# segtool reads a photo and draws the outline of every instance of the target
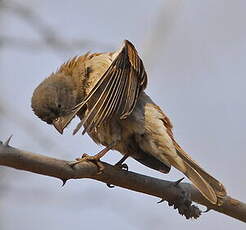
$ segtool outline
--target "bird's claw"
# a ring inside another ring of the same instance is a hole
[[[123,164],[117,164],[114,166],[120,169],[123,169],[127,171],[128,171],[129,168],[127,164],[125,163]]]
[[[211,208],[207,207],[205,211],[202,211],[202,213],[206,213],[210,211],[211,210],[213,210]]]
[[[89,154],[84,153],[81,158],[76,158],[76,160],[74,161],[72,161],[68,164],[72,167],[73,167],[78,164],[82,162],[88,161],[92,162],[97,166],[98,170],[97,174],[101,174],[103,171],[105,167],[104,166],[100,161],[100,157],[97,155],[93,156],[87,155]]]
[[[164,197],[163,199],[162,197],[161,200],[156,203],[159,204],[165,201]]]
[[[117,162],[119,163],[117,163],[113,166],[116,167],[120,169],[124,169],[124,170],[128,171],[129,168],[127,164],[126,163],[122,163],[124,164]],[[107,187],[112,188],[116,187],[115,186],[108,183],[107,184],[106,183]]]
[[[106,184],[108,188],[114,188],[115,186],[111,184],[107,183]]]
[[[127,164],[125,163],[121,165],[123,166],[121,168],[126,170],[127,172],[129,168]]]

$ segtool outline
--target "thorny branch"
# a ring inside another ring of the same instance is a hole
[[[73,168],[69,165],[69,161],[61,160],[17,149],[9,146],[9,138],[4,144],[0,141],[0,165],[22,170],[28,171],[61,179],[65,183],[69,179],[73,179],[88,178],[97,180],[106,183],[111,184],[135,191],[158,197],[167,201],[169,205],[174,205],[182,215],[184,215],[188,218],[192,217],[197,218],[200,214],[199,209],[190,202],[189,197],[193,201],[206,206],[208,210],[214,210],[235,218],[244,222],[246,222],[246,204],[228,196],[224,199],[224,204],[220,206],[213,205],[206,200],[190,183],[179,183],[171,182],[150,177],[124,170],[112,166],[106,163],[102,162],[103,166],[105,167],[102,173],[98,175],[97,167],[92,162],[84,162],[74,166]]]

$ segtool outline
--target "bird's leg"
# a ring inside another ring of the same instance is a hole
[[[114,166],[119,168],[122,169],[126,169],[128,172],[128,165],[124,163],[123,165],[123,163],[128,157],[128,155],[124,155]],[[106,185],[110,188],[114,188],[114,186],[108,183]]]
[[[95,155],[93,156],[87,155],[89,154],[84,153],[81,158],[76,158],[76,160],[69,163],[69,165],[73,167],[75,165],[81,162],[87,161],[91,161],[91,162],[95,163],[98,168],[98,171],[99,173],[103,171],[104,167],[102,163],[101,164],[100,159],[114,146],[114,142],[113,144],[111,144],[105,148]]]
[[[123,165],[123,163],[129,156],[128,155],[124,155],[114,166],[119,168],[122,169],[126,169],[128,172],[128,166],[125,162]]]

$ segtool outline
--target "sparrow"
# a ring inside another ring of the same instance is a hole
[[[147,75],[142,61],[131,41],[125,40],[121,48],[114,52],[86,54],[81,56],[76,56],[70,59],[59,67],[57,71],[53,73],[40,84],[34,91],[31,104],[33,110],[36,115],[45,122],[54,126],[61,134],[75,116],[78,116],[81,120],[74,131],[74,135],[83,125],[84,129],[82,134],[86,133],[92,138],[95,143],[105,146],[103,150],[94,156],[90,156],[86,155],[75,163],[85,160],[95,160],[99,161],[110,149],[119,151],[124,156],[120,162],[121,163],[129,156],[133,158],[146,166],[164,173],[168,173],[172,166],[183,173],[201,193],[207,200],[216,205],[221,205],[226,195],[226,191],[222,183],[221,183],[198,165],[178,144],[175,140],[172,129],[172,123],[165,113],[153,101],[144,91],[147,85]]]

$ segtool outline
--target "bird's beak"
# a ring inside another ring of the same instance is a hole
[[[76,115],[73,113],[71,114],[70,114],[63,116],[59,117],[52,122],[53,125],[60,134],[63,134],[63,131],[74,117]]]

